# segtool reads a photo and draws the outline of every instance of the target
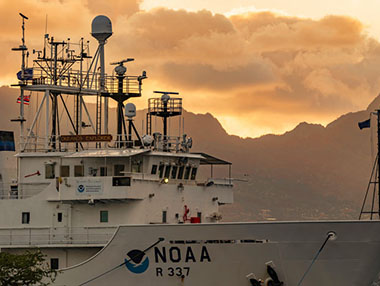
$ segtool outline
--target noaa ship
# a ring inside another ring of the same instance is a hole
[[[106,75],[104,51],[107,40],[112,34],[112,23],[106,16],[97,16],[92,23],[92,36],[98,40],[98,48],[92,57],[87,44],[82,38],[78,46],[69,41],[58,41],[48,35],[44,35],[44,47],[37,54],[32,67],[26,66],[28,52],[23,36],[21,45],[13,50],[21,52],[22,58],[21,70],[18,75],[20,114],[14,121],[20,123],[20,137],[17,156],[17,178],[4,188],[0,206],[0,250],[15,253],[38,248],[45,254],[51,268],[60,270],[54,285],[127,285],[248,286],[302,285],[306,286],[369,285],[376,279],[380,268],[380,221],[345,221],[222,223],[219,206],[233,203],[233,179],[231,175],[231,163],[208,154],[191,152],[193,140],[185,134],[170,135],[170,120],[179,120],[178,132],[183,131],[182,100],[176,92],[156,91],[157,97],[149,99],[144,134],[139,134],[135,125],[136,107],[131,103],[124,104],[128,99],[142,96],[142,83],[147,77],[146,71],[136,76],[126,75],[126,63],[133,61],[131,58],[117,62],[112,75]],[[43,94],[34,118],[27,125],[24,110],[30,92]],[[109,100],[115,101],[117,116],[116,137],[110,134],[108,126]],[[226,177],[220,178],[215,177],[213,166],[226,165]],[[92,114],[84,100],[89,97],[96,101],[96,110]],[[4,146],[12,151],[12,134],[3,132],[10,142]],[[162,131],[152,130],[157,119],[162,120]],[[68,117],[69,126],[62,126],[62,111]],[[27,17],[21,14],[23,33]],[[43,136],[39,135],[38,123],[44,130]],[[69,103],[74,111],[70,112]]]

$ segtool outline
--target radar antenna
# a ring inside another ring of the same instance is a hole
[[[163,147],[164,151],[168,151],[168,139],[169,141],[168,132],[168,118],[171,117],[177,116],[182,114],[182,98],[171,98],[170,95],[178,95],[178,92],[158,91],[154,91],[154,93],[163,95],[159,98],[153,98],[149,99],[148,103],[147,124],[147,134],[151,135],[152,130],[151,125],[151,116],[163,117]]]
[[[102,92],[102,96],[107,98],[109,97],[116,101],[118,105],[117,110],[117,139],[116,144],[118,148],[122,147],[125,145],[128,147],[132,146],[131,137],[132,133],[131,128],[131,120],[129,120],[129,130],[127,133],[127,128],[125,123],[124,114],[124,102],[132,97],[141,97],[141,90],[142,80],[147,78],[145,70],[143,71],[141,76],[135,77],[139,83],[138,87],[132,88],[129,85],[129,79],[131,78],[125,75],[127,69],[124,65],[124,63],[130,62],[135,60],[132,58],[128,58],[120,61],[109,63],[116,66],[114,70],[116,74],[117,82],[117,86],[109,86],[108,91]],[[134,127],[134,129],[139,140],[141,141],[140,137]]]
[[[128,58],[117,62],[113,62],[109,64],[111,65],[119,65],[123,66],[124,63],[134,61],[134,58]]]

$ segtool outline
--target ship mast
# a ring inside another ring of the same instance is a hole
[[[380,220],[380,162],[379,158],[380,152],[380,108],[374,112],[370,114],[376,116],[377,130],[377,155],[372,169],[370,178],[365,195],[359,217],[359,220],[362,219],[365,214],[369,215],[370,220],[373,220],[375,215],[377,214]],[[370,200],[370,209],[366,211],[367,200]],[[368,196],[372,186],[372,196],[370,199]],[[377,194],[377,211],[376,208],[376,192]],[[370,126],[361,127],[359,126],[361,129]]]
[[[23,36],[21,45],[13,50],[22,52],[21,70],[18,74],[19,82],[17,86],[21,88],[20,105],[20,116],[12,121],[20,122],[20,152],[64,152],[72,149],[68,143],[74,143],[76,151],[95,147],[98,148],[102,147],[101,142],[112,142],[112,135],[108,133],[108,97],[116,100],[119,104],[119,132],[121,125],[125,123],[123,117],[124,101],[132,97],[140,97],[142,90],[142,81],[147,78],[145,72],[138,76],[125,75],[126,69],[122,63],[132,60],[130,59],[119,62],[116,68],[117,75],[108,76],[105,72],[105,55],[104,51],[107,40],[112,34],[112,23],[108,17],[100,15],[93,19],[91,35],[98,41],[98,47],[93,57],[89,55],[89,42],[81,38],[79,43],[73,43],[68,39],[64,41],[58,41],[45,33],[43,50],[39,51],[33,50],[37,55],[33,62],[33,67],[27,67],[27,61],[28,53],[25,44],[25,22],[28,18],[20,13],[23,22],[22,26]],[[43,97],[28,129],[28,134],[24,134],[25,122],[24,111],[25,91],[43,93]],[[92,120],[84,99],[91,96],[96,98],[96,122]],[[45,137],[38,137],[38,130],[34,131],[40,118],[45,117]],[[67,126],[63,126],[62,117],[65,113],[68,121]],[[125,144],[120,144],[120,137],[115,144],[117,148],[126,147]],[[73,103],[74,107],[73,115],[68,106],[68,103]],[[86,114],[89,124],[87,124],[81,120]],[[92,128],[92,133],[85,132],[84,127]],[[71,135],[62,135],[67,131]],[[104,148],[108,148],[108,144],[104,143]],[[83,141],[88,143],[84,147]],[[42,114],[45,107],[45,116]],[[66,99],[62,96],[66,94]]]
[[[14,86],[18,86],[22,87],[26,85],[25,78],[25,66],[26,68],[25,61],[26,63],[25,59],[30,54],[26,51],[28,50],[25,44],[25,20],[29,20],[27,19],[29,18],[21,13],[18,14],[22,17],[22,44],[18,47],[16,48],[12,48],[12,51],[21,51],[22,55],[21,69],[20,74],[19,80],[19,84],[11,85]],[[24,117],[24,91],[21,87],[20,93],[20,114],[18,118],[17,119],[13,119],[10,121],[15,122],[20,122],[20,147],[23,143],[24,133],[24,122],[26,121]]]

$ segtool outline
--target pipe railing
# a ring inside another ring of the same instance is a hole
[[[0,228],[0,247],[9,246],[26,246],[61,245],[104,245],[111,239],[117,227],[47,227],[41,228],[35,227],[37,228]]]

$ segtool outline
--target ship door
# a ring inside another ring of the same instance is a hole
[[[52,230],[53,238],[56,242],[64,243],[68,238],[67,217],[67,210],[66,210],[62,208],[58,208],[54,210],[52,220],[53,220],[52,224],[53,228]]]

